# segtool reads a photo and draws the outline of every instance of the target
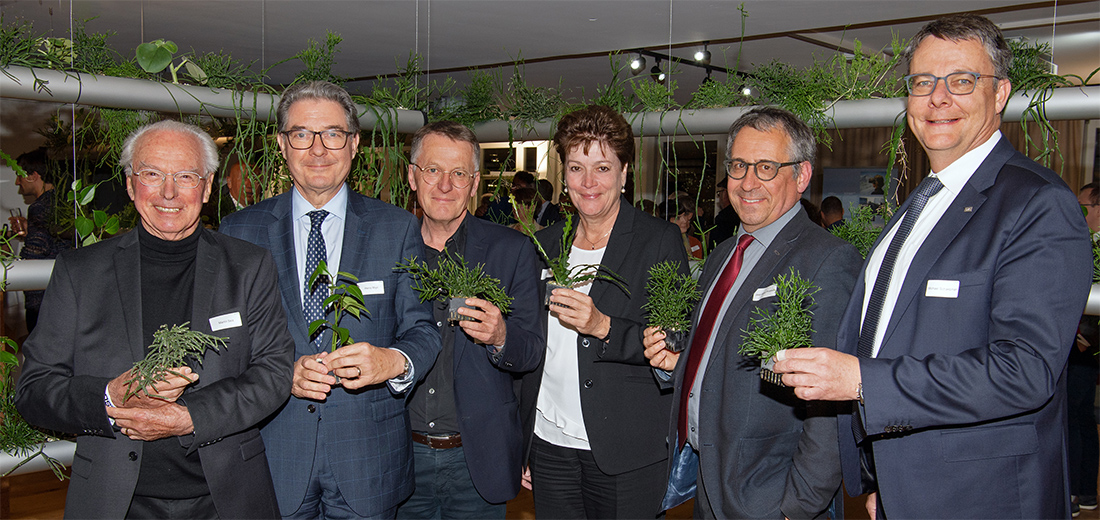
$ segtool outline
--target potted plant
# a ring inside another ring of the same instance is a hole
[[[322,308],[328,310],[331,306],[333,318],[329,320],[322,318],[315,320],[309,324],[308,334],[311,338],[321,327],[326,327],[332,330],[331,352],[341,347],[355,343],[348,329],[339,325],[345,313],[353,315],[358,321],[365,312],[369,317],[369,312],[365,306],[362,292],[358,285],[358,277],[346,272],[338,272],[335,278],[328,272],[326,262],[321,260],[307,282],[312,288],[320,275],[333,282],[328,284],[330,295],[323,300]],[[352,283],[337,283],[340,278]]]
[[[648,271],[649,277],[646,287],[648,298],[643,307],[648,316],[647,326],[660,328],[665,334],[666,348],[673,352],[680,352],[686,348],[691,324],[691,315],[696,303],[702,297],[697,282],[691,275],[679,274],[676,263],[671,261],[666,261],[653,264]]]
[[[554,289],[561,288],[573,288],[594,280],[605,280],[615,285],[629,295],[629,291],[620,276],[601,264],[580,264],[569,267],[569,257],[573,235],[573,214],[565,213],[564,224],[559,253],[556,257],[551,258],[540,243],[535,235],[534,224],[531,220],[533,213],[529,213],[526,219],[518,219],[522,231],[531,238],[539,253],[549,267],[551,279],[547,281],[544,305],[551,306],[550,297]],[[515,206],[516,200],[510,195],[510,200]]]
[[[770,370],[774,365],[776,352],[787,349],[812,346],[812,313],[810,309],[814,304],[813,296],[819,289],[811,282],[802,278],[792,267],[788,274],[776,276],[774,285],[776,298],[774,310],[768,311],[766,306],[755,309],[747,330],[743,331],[742,342],[738,352],[743,355],[758,357],[762,361],[761,379],[782,386],[781,376]]]
[[[153,341],[145,358],[135,363],[131,371],[131,377],[125,382],[127,389],[124,401],[141,392],[150,397],[161,397],[151,392],[152,387],[158,382],[164,381],[168,374],[176,375],[191,380],[185,375],[172,370],[185,364],[187,358],[192,358],[201,365],[203,355],[208,348],[216,351],[221,347],[226,347],[224,338],[216,337],[188,328],[189,322],[170,327],[163,325],[154,333]]]
[[[418,262],[415,257],[398,264],[395,269],[404,271],[414,276],[416,281],[412,288],[418,293],[421,303],[433,300],[449,301],[448,319],[451,323],[474,319],[458,313],[458,309],[463,307],[472,308],[464,303],[467,298],[476,297],[488,301],[494,305],[504,314],[509,313],[512,299],[500,285],[500,281],[483,272],[483,265],[479,264],[471,268],[460,254],[449,254],[445,251],[440,255],[437,269],[430,269],[426,262]]]

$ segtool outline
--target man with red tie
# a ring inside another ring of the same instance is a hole
[[[829,404],[800,402],[790,389],[760,380],[761,360],[737,353],[754,310],[774,311],[776,278],[793,270],[820,289],[813,297],[813,345],[834,348],[837,323],[851,292],[862,261],[856,249],[811,222],[798,201],[810,183],[816,147],[811,130],[793,114],[777,108],[759,108],[740,117],[728,133],[727,193],[743,224],[735,236],[719,245],[705,263],[700,283],[705,295],[693,315],[693,330],[688,349],[679,355],[664,349],[663,333],[651,328],[645,332],[646,356],[676,391],[669,433],[669,484],[662,507],[667,509],[695,496],[696,518],[810,518],[826,514],[841,482],[835,414]]]

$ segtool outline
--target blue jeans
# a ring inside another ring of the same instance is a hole
[[[398,506],[396,519],[505,519],[506,503],[494,504],[485,501],[475,489],[467,467],[462,447],[446,449],[434,449],[420,443],[413,443],[415,479],[415,488],[413,494],[404,502]]]

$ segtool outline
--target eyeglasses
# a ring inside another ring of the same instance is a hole
[[[137,176],[140,183],[149,187],[158,187],[162,186],[168,177],[172,177],[175,184],[180,188],[191,189],[197,188],[206,177],[194,172],[184,171],[168,174],[152,168],[148,168],[137,171],[133,175]]]
[[[756,177],[762,181],[769,181],[775,178],[782,167],[797,165],[802,161],[787,162],[783,163],[767,160],[758,161],[754,163],[750,163],[740,160],[735,159],[725,161],[726,170],[728,177],[734,180],[742,180],[747,174],[749,167],[753,167]]]
[[[915,74],[907,75],[903,79],[910,96],[917,97],[929,96],[934,92],[939,80],[943,79],[949,93],[956,95],[967,95],[972,93],[976,87],[977,80],[984,78],[1003,79],[1002,77],[971,72],[955,72],[942,77],[929,74]]]
[[[450,175],[451,183],[456,187],[461,189],[470,185],[475,175],[460,168],[447,172],[441,169],[434,167],[423,167],[414,163],[410,164],[422,172],[423,178],[428,184],[433,185],[437,184],[442,178],[444,174]]]
[[[301,129],[281,132],[286,138],[291,148],[299,150],[310,149],[313,145],[317,135],[321,136],[321,140],[323,147],[329,150],[338,150],[342,149],[346,146],[348,137],[352,133],[343,130],[335,129],[330,129],[319,131],[313,131]]]

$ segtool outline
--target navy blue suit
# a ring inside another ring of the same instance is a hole
[[[907,272],[877,357],[859,359],[865,404],[861,414],[872,445],[880,499],[888,517],[1069,518],[1066,458],[1066,360],[1091,284],[1089,233],[1075,196],[1058,176],[1018,153],[1002,138],[964,187],[921,246]],[[838,422],[844,480],[850,495],[861,494],[859,456],[851,428],[852,415],[842,415]],[[856,353],[865,289],[863,276],[858,280],[838,333],[838,348],[852,355]],[[957,298],[927,297],[929,280],[958,281]],[[894,227],[907,208],[903,203],[889,225]]]
[[[377,516],[394,507],[411,493],[413,485],[412,457],[408,415],[404,406],[405,394],[395,394],[386,384],[350,391],[336,385],[323,403],[293,396],[262,430],[281,511],[286,516],[298,509],[306,493],[316,448],[328,449],[328,463],[340,491],[350,507],[360,516]],[[405,258],[422,257],[424,248],[416,218],[405,210],[349,191],[340,271],[350,272],[361,282],[383,281],[383,294],[366,294],[363,301],[370,314],[358,320],[348,316],[340,325],[349,329],[353,340],[368,342],[377,347],[399,349],[411,359],[416,377],[421,379],[431,367],[440,349],[440,339],[428,305],[420,303],[410,285],[411,277],[406,273],[393,271],[397,262]],[[224,217],[219,231],[254,243],[271,251],[278,270],[282,300],[296,347],[295,359],[318,352],[309,340],[301,302],[301,282],[297,274],[291,217],[292,193],[288,192]],[[323,428],[324,446],[318,446],[317,439]]]
[[[533,370],[541,361],[545,348],[545,333],[541,325],[542,306],[539,297],[539,272],[535,250],[529,238],[514,230],[467,215],[465,221],[467,234],[464,258],[469,266],[484,265],[484,273],[500,280],[508,295],[514,298],[510,314],[506,315],[507,333],[505,345],[498,360],[490,355],[485,345],[478,344],[460,330],[456,330],[453,361],[455,403],[467,466],[476,489],[488,503],[502,503],[515,497],[519,492],[522,467],[522,432],[513,374]]]

